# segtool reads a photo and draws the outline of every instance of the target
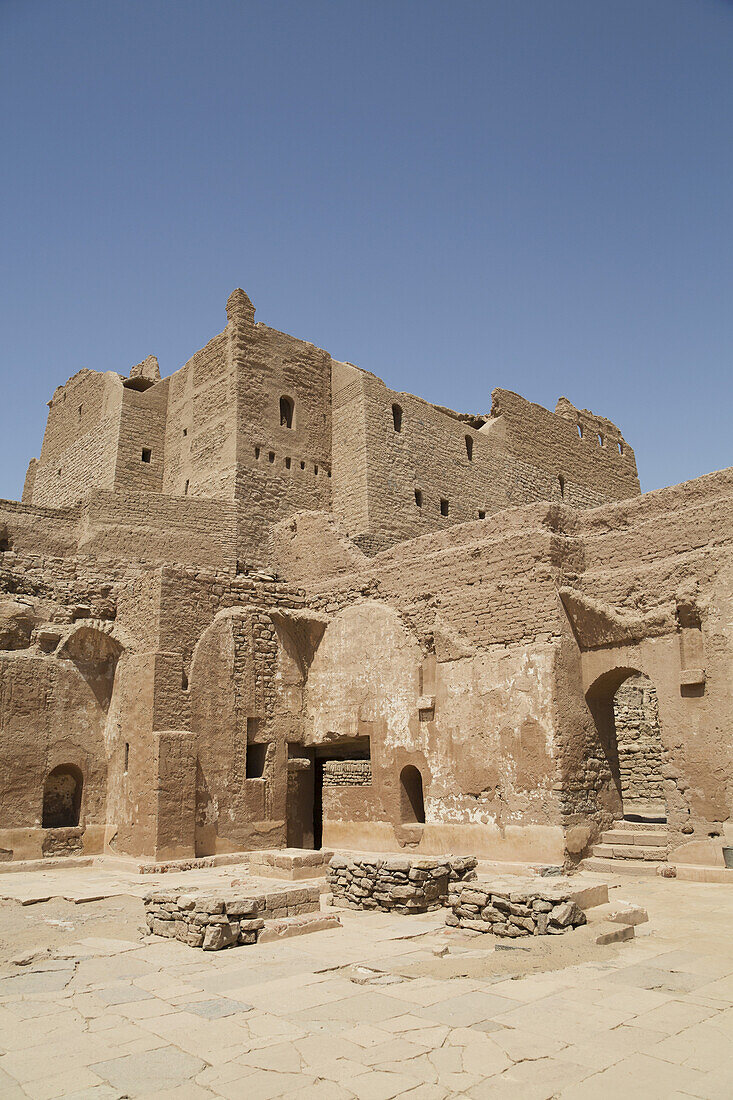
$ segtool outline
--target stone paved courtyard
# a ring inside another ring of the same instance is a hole
[[[448,1097],[588,1100],[606,1097],[725,1098],[733,1096],[733,892],[727,886],[608,876],[612,896],[647,906],[651,922],[638,927],[635,941],[574,953],[571,936],[562,948],[496,949],[492,938],[444,932],[442,912],[415,917],[343,912],[343,927],[266,945],[210,954],[141,934],[142,907],[128,883],[117,897],[67,906],[67,918],[51,916],[53,902],[22,907],[6,900],[0,909],[0,939],[27,943],[35,928],[40,955],[23,965],[7,961],[0,971],[0,1096],[33,1098],[220,1097],[260,1100],[275,1097],[441,1100]],[[72,894],[99,896],[104,875],[82,868],[52,875],[54,895],[61,875]],[[29,898],[30,875],[2,875],[1,894]],[[115,912],[120,929],[115,939],[103,934],[105,914]],[[43,955],[44,936],[56,926],[64,935]],[[448,944],[448,955],[439,958],[434,951]],[[211,871],[211,882],[221,881],[222,871]]]

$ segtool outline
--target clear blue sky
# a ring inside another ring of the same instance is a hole
[[[464,411],[488,412],[492,387],[507,387],[551,408],[560,394],[617,422],[636,452],[644,490],[685,480],[733,462],[733,4],[724,0],[266,0],[122,0],[0,0],[0,273],[1,372],[0,496],[19,498],[27,460],[38,453],[52,389],[81,367],[124,372],[151,352],[169,374],[225,325],[225,298],[240,284],[255,302],[258,319],[310,341],[383,377],[389,385]]]

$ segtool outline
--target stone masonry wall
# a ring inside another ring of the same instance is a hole
[[[323,786],[369,786],[372,782],[372,773],[371,760],[330,760],[323,763]]]
[[[144,895],[146,923],[151,934],[177,939],[191,946],[211,950],[244,944],[255,944],[266,921],[318,912],[320,908],[320,887],[316,885],[279,886],[275,890],[248,895],[244,889],[236,889],[234,885],[225,892],[214,896],[171,890],[153,890]]]
[[[634,676],[625,681],[618,689],[614,698],[614,713],[622,791],[624,801],[661,802],[665,799],[662,773],[663,752],[659,721],[659,709],[656,689],[648,677]]]
[[[586,922],[585,912],[572,900],[572,890],[565,885],[550,883],[539,885],[530,885],[519,879],[507,881],[473,883],[457,882],[452,886],[448,899],[451,911],[446,917],[447,925],[500,936],[514,938],[532,935],[555,935],[564,933]]]
[[[445,903],[451,884],[475,878],[476,859],[472,857],[438,857],[434,858],[391,856],[385,857],[336,853],[329,864],[328,880],[332,890],[334,905],[347,908],[409,913],[432,911]]]

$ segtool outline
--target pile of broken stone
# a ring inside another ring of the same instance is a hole
[[[416,913],[435,910],[444,905],[452,884],[475,879],[476,857],[413,857],[336,853],[330,861],[328,878],[335,906],[346,908]]]
[[[217,950],[239,944],[255,944],[264,925],[264,920],[258,916],[258,903],[256,899],[243,897],[229,898],[183,894],[171,891],[151,891],[143,896],[146,913],[146,923],[151,934],[177,939],[193,947],[199,947],[205,950]]]
[[[448,903],[452,911],[446,915],[446,925],[512,938],[531,935],[562,934],[586,922],[586,915],[572,898],[572,889],[560,883],[550,884],[524,883],[516,879],[512,883],[499,881],[455,884],[448,895]]]

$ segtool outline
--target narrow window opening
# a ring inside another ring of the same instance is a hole
[[[472,461],[473,457],[473,440],[471,436],[467,435],[465,438],[466,453],[469,461]]]
[[[416,489],[414,494],[417,507],[422,507],[423,501],[423,495],[421,489]]]
[[[301,460],[300,465],[301,470],[305,470],[305,462]]]
[[[291,458],[286,456],[285,461],[285,466],[288,471],[291,467]]]
[[[576,426],[577,426],[578,437],[582,439],[583,437],[583,431],[582,426],[579,422]]]
[[[560,494],[563,499],[565,495],[565,480],[563,476],[559,474],[558,478],[558,482],[560,490]]]
[[[150,448],[142,448],[141,461],[148,464],[151,462],[152,452]]]
[[[182,433],[183,437],[187,437],[188,431],[188,429],[184,427],[182,431]]]
[[[254,447],[255,459],[259,461],[260,455],[260,450],[261,450],[259,446]]]
[[[275,459],[275,453],[273,452],[269,452],[268,455],[268,460],[270,463],[274,463]]]
[[[622,441],[618,441],[618,450],[619,454],[623,454],[624,452],[623,442]]]
[[[266,743],[247,743],[246,770],[246,778],[251,779],[262,779],[264,775],[268,744]]]
[[[392,409],[393,423],[394,431],[400,433],[402,430],[402,408],[397,404],[393,404]]]
[[[187,691],[189,688],[189,680],[187,672],[185,667],[186,666],[182,667],[181,682],[182,689]]]
[[[279,404],[280,414],[280,425],[290,429],[293,427],[294,402],[289,396],[281,396]]]
[[[330,469],[328,469],[327,472],[327,477],[330,478],[331,478],[332,474]]]
[[[188,479],[185,482],[184,491],[184,495],[188,495],[189,491],[189,487],[190,483]]]
[[[448,516],[449,512],[449,503],[447,499],[441,499],[440,504],[440,512],[442,516]]]
[[[604,438],[602,434],[603,433],[598,433],[598,442],[601,447],[605,446],[604,445]]]
[[[130,745],[126,741],[125,745],[124,762],[124,774],[127,774],[129,769],[129,755]]]
[[[78,413],[79,419],[81,419],[83,410],[83,405],[80,405],[78,408]]]
[[[318,465],[315,465],[314,463],[313,473],[314,471],[314,476],[317,476],[318,474]]]
[[[478,518],[481,520],[485,519],[486,513],[484,510],[479,510],[478,513]]]

